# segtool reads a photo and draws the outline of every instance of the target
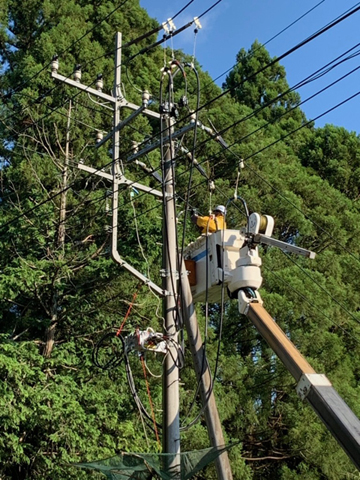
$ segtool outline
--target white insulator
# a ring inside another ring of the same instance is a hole
[[[150,95],[148,91],[146,89],[144,92],[143,90],[142,97],[142,102],[144,107],[146,108],[148,105],[150,99]]]
[[[73,77],[76,82],[80,82],[81,81],[81,77],[82,73],[81,70],[81,66],[79,65],[78,64],[75,68],[73,75]]]
[[[100,92],[102,92],[104,83],[103,84],[103,80],[102,75],[98,75],[97,78],[95,86],[96,84],[96,90]]]
[[[194,19],[193,20],[197,28],[200,29],[202,28],[202,26],[198,18],[199,17],[194,17]]]
[[[103,137],[103,133],[100,131],[99,130],[96,134],[96,143],[100,143],[98,142],[102,141]]]
[[[174,32],[176,29],[176,27],[172,19],[170,17],[167,21],[170,31],[170,32]]]
[[[58,56],[54,56],[51,63],[51,71],[55,73],[57,73],[57,72],[59,68]]]
[[[137,153],[138,151],[139,142],[135,141],[132,141],[132,147],[133,153]]]

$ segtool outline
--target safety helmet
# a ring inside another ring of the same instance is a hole
[[[213,209],[214,212],[217,211],[221,212],[224,216],[226,214],[226,210],[225,206],[221,205],[219,205]]]

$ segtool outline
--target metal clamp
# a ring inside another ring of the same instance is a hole
[[[258,303],[262,305],[264,303],[263,302],[259,293],[257,290],[254,290],[247,288],[243,289],[238,290],[238,305],[239,313],[246,315],[249,307],[250,303]]]

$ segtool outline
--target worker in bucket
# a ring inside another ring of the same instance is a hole
[[[212,233],[226,228],[226,224],[225,220],[226,210],[225,206],[219,205],[213,209],[211,216],[199,216],[194,209],[192,212],[191,219],[192,223],[196,224],[202,234],[205,233]]]

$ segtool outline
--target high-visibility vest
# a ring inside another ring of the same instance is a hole
[[[201,228],[201,233],[212,233],[222,229],[226,228],[226,224],[224,221],[224,217],[221,215],[217,216],[213,215],[210,216],[198,217],[196,222],[197,226]]]

